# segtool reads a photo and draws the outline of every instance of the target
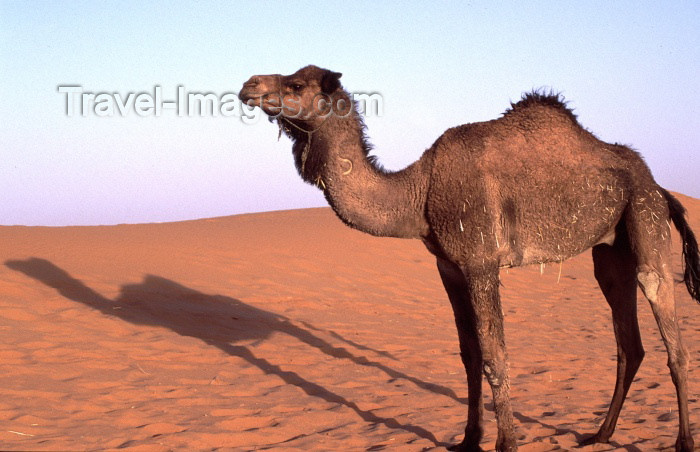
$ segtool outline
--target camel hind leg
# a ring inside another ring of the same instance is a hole
[[[593,256],[595,276],[604,295],[611,309],[617,346],[617,377],[613,396],[605,419],[598,432],[583,443],[608,442],[613,433],[623,404],[631,384],[644,356],[637,318],[637,300],[636,261],[627,241],[625,234],[619,234],[617,239],[612,246],[604,244],[593,247]]]
[[[668,207],[662,195],[657,191],[630,204],[630,211],[627,219],[630,242],[637,259],[637,282],[650,304],[668,354],[668,366],[676,389],[679,417],[679,432],[676,444],[676,451],[694,451],[689,424],[687,375],[689,364],[688,353],[683,344],[677,319],[674,292],[674,280],[672,272],[671,255],[670,225],[664,219],[668,218]]]
[[[677,320],[673,290],[673,275],[668,271],[659,272],[646,266],[640,266],[637,277],[641,288],[650,303],[668,354],[668,366],[670,370],[672,379],[676,389],[679,414],[679,433],[676,445],[676,450],[683,451],[693,451],[693,440],[690,432],[689,421],[687,376],[689,364],[688,354],[682,342],[680,331]]]

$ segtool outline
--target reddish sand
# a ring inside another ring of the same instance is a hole
[[[328,209],[308,209],[165,224],[53,228],[0,226],[0,450],[100,450],[120,447],[135,450],[243,450],[277,448],[288,450],[437,450],[460,439],[466,415],[466,385],[451,312],[432,258],[419,241],[374,238],[346,228]],[[522,451],[571,450],[582,436],[594,432],[603,418],[612,393],[615,370],[615,346],[609,312],[593,278],[590,251],[562,264],[501,272],[516,426]],[[640,296],[640,320],[647,355],[628,396],[612,443],[579,449],[643,451],[673,447],[677,428],[676,402],[663,346],[646,301]],[[693,358],[700,352],[700,309],[679,283],[676,292],[684,338]],[[690,407],[696,441],[700,441],[700,370],[690,365]],[[487,389],[484,449],[494,448],[496,428]],[[694,229],[700,234],[700,200],[682,197]],[[680,276],[677,234],[675,272]]]

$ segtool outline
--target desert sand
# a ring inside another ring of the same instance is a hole
[[[257,450],[439,450],[460,440],[466,417],[466,386],[451,311],[432,258],[420,242],[372,237],[346,228],[329,209],[309,209],[160,224],[52,228],[12,226],[0,227],[0,450]],[[502,290],[516,426],[522,451],[572,450],[583,436],[595,432],[604,417],[613,390],[616,350],[609,310],[594,280],[589,251],[560,265],[502,270]],[[630,392],[611,444],[584,447],[581,451],[672,449],[678,426],[674,389],[666,365],[666,354],[647,302],[639,295],[640,321],[647,355]],[[700,372],[696,360],[700,350],[700,309],[680,282],[676,290],[679,319],[692,359],[689,382],[691,419],[696,441],[700,441]],[[486,384],[484,449],[493,449],[497,431]],[[680,196],[695,232],[700,234],[700,200]],[[681,277],[678,237],[675,233],[675,273]]]

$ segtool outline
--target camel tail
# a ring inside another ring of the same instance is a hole
[[[682,251],[684,267],[684,280],[687,288],[691,296],[700,303],[700,253],[695,235],[689,226],[685,217],[686,210],[683,206],[672,194],[665,190],[662,190],[668,204],[670,217],[679,233],[682,241]]]

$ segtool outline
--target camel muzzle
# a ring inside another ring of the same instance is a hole
[[[242,89],[239,93],[239,99],[247,104],[251,106],[261,106],[263,98],[273,93],[279,93],[279,75],[275,75],[261,76],[257,75],[252,77],[244,83]]]

